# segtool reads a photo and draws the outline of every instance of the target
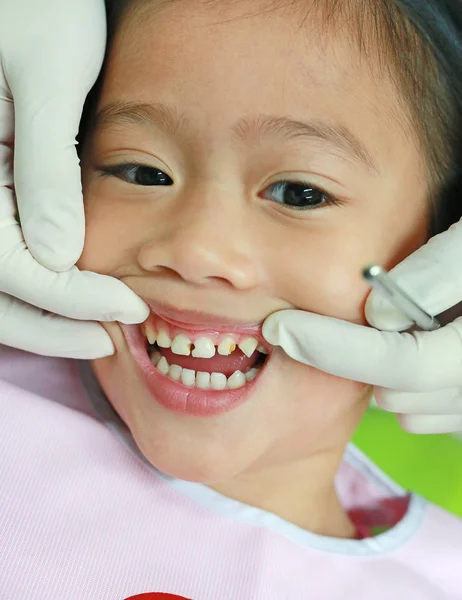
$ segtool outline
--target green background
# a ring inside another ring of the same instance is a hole
[[[416,492],[435,504],[462,517],[462,441],[448,435],[420,435],[410,434],[401,429],[394,415],[375,409],[369,409],[356,432],[352,441],[363,451],[381,468],[403,487]]]

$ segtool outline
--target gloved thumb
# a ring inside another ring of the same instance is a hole
[[[302,311],[288,310],[275,313],[266,320],[263,326],[263,335],[270,344],[280,346],[293,359],[337,376],[378,386],[405,391],[422,391],[460,386],[462,382],[462,372],[460,368],[462,318],[436,331],[407,333],[381,331],[342,320]]]
[[[355,372],[357,380],[361,380],[364,369],[358,368],[358,359],[357,352],[352,352],[352,343],[354,338],[355,348],[361,347],[374,346],[380,333],[373,329],[359,326],[349,322],[304,311],[290,310],[275,312],[264,323],[262,332],[264,337],[270,344],[282,347],[286,354],[297,361],[336,375],[353,379],[351,372]]]

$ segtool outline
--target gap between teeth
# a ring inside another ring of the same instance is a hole
[[[255,351],[265,354],[267,353],[264,347],[260,345],[257,339],[250,336],[243,339],[237,344],[235,339],[230,336],[225,336],[216,347],[213,341],[205,336],[199,337],[193,342],[184,334],[178,334],[172,340],[166,330],[161,329],[156,333],[150,325],[144,325],[144,334],[151,345],[157,344],[161,348],[170,348],[173,353],[178,355],[187,356],[191,355],[196,358],[211,358],[215,356],[216,352],[223,356],[228,356],[238,347],[249,358],[253,355]]]
[[[182,383],[188,387],[196,387],[200,389],[212,389],[218,391],[228,389],[237,389],[252,381],[257,375],[260,369],[258,368],[252,368],[245,373],[236,370],[228,379],[223,373],[215,372],[211,373],[205,372],[197,372],[193,370],[184,368],[175,364],[169,365],[168,361],[157,350],[151,354],[151,361],[158,371],[167,376],[171,379]]]

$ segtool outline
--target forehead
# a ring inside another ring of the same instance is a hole
[[[364,41],[375,36],[363,32],[369,26],[364,18],[356,27],[342,26],[342,17],[328,17],[329,9],[333,3],[337,7],[364,3],[352,3],[348,0],[304,0],[285,2],[278,0],[174,0],[132,0],[113,45],[112,60],[117,56],[117,67],[128,69],[134,74],[143,66],[164,64],[171,74],[188,70],[194,65],[196,74],[207,69],[211,79],[217,72],[224,77],[245,68],[257,77],[266,75],[270,69],[275,76],[266,80],[267,88],[283,68],[293,76],[285,83],[306,85],[307,80],[326,85],[349,87],[359,83],[370,84],[369,76],[380,75],[371,87],[381,93],[391,84],[387,76],[387,71],[379,68],[380,60],[375,60],[370,41],[366,42],[368,46],[367,56],[358,50]],[[344,15],[347,21],[357,20],[356,10]],[[360,42],[352,31],[359,29],[363,31]],[[159,76],[159,71],[151,71],[151,78]],[[223,68],[230,65],[234,68],[224,72]],[[382,59],[383,47],[377,49]]]
[[[278,115],[298,120],[323,118],[339,125],[354,124],[359,136],[376,137],[376,142],[384,151],[410,137],[403,133],[403,123],[407,121],[403,104],[387,70],[380,70],[372,52],[369,56],[361,52],[350,29],[329,27],[319,1],[307,8],[307,2],[272,3],[267,0],[236,1],[232,0],[144,0],[126,15],[112,46],[102,98],[102,104],[114,101],[136,101],[166,103],[199,126],[213,125],[217,132],[220,126],[235,124],[241,117],[255,114]]]
[[[366,5],[375,0],[363,0],[353,3],[349,0],[293,0],[288,1],[272,0],[130,0],[115,44],[135,42],[142,36],[146,39],[154,35],[161,36],[163,45],[168,37],[174,47],[179,40],[185,43],[185,48],[190,51],[194,49],[190,41],[197,37],[203,39],[204,43],[222,37],[227,39],[229,35],[238,36],[240,41],[247,40],[250,35],[258,46],[258,40],[264,40],[265,48],[287,46],[287,34],[294,45],[302,43],[301,51],[312,50],[322,44],[324,51],[334,44],[339,45],[340,41],[344,41],[346,47],[354,46],[352,32],[368,28],[367,22],[358,9],[339,11],[340,7]],[[361,35],[360,45],[368,39],[368,35]],[[249,59],[247,43],[242,49]],[[337,12],[330,13],[334,4]],[[352,52],[350,58],[360,53]],[[357,24],[351,27],[352,22]]]

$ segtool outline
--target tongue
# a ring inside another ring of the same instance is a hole
[[[214,357],[207,359],[201,358],[197,358],[190,356],[183,356],[175,354],[169,349],[159,348],[160,353],[165,357],[169,364],[177,364],[183,368],[210,373],[215,372],[219,372],[224,374],[228,377],[238,370],[244,372],[253,366],[258,360],[259,354],[256,352],[249,358],[242,353],[238,348],[230,356],[223,356],[217,353]]]

